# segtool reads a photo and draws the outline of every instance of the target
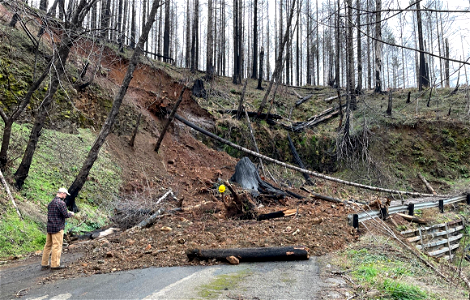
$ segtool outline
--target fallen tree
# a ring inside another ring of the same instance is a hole
[[[212,138],[230,146],[236,149],[262,159],[285,167],[302,173],[306,173],[315,177],[347,185],[379,192],[383,192],[393,194],[405,195],[423,197],[436,197],[436,195],[413,192],[395,190],[371,186],[348,181],[343,180],[298,167],[279,161],[267,156],[260,154],[231,142],[220,137],[206,130],[201,128],[194,124],[186,120],[177,114],[175,114],[175,118],[184,124]],[[449,197],[449,195],[439,195],[437,196],[442,198]]]
[[[301,132],[307,128],[309,128],[315,126],[332,118],[337,116],[341,111],[339,106],[337,107],[331,107],[325,110],[319,114],[311,117],[306,121],[293,123],[292,125],[283,124],[281,123],[282,126],[287,130],[289,130],[295,132]],[[346,107],[345,103],[342,107]]]
[[[305,260],[309,259],[308,248],[304,246],[288,246],[286,247],[270,247],[250,248],[228,249],[190,249],[186,251],[187,256],[190,261],[197,259],[203,260],[214,259],[222,261],[227,261],[227,257],[234,256],[241,262],[250,262],[273,261]]]

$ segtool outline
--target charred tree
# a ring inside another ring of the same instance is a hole
[[[165,14],[164,27],[163,48],[163,56],[166,57],[170,57],[170,2],[171,1],[167,0],[165,2]],[[165,58],[164,59],[165,62],[169,62],[169,60]]]
[[[357,32],[357,43],[357,76],[358,80],[355,92],[358,95],[362,93],[362,81],[363,73],[362,60],[361,29],[360,31],[361,25],[361,0],[357,0],[357,16],[356,20]]]
[[[264,52],[264,48],[262,47],[261,49],[259,61],[259,73],[257,89],[262,90],[263,90],[262,84],[263,78],[263,68]]]
[[[253,50],[252,69],[252,73],[251,78],[256,80],[257,76],[257,68],[258,56],[257,58],[258,50],[258,0],[254,0],[253,3]]]
[[[213,56],[213,46],[214,42],[213,31],[213,0],[208,0],[208,19],[207,30],[206,61],[206,80],[210,81],[212,80],[214,75]]]
[[[226,261],[227,257],[234,256],[241,262],[250,261],[252,262],[257,261],[268,261],[301,260],[305,260],[309,259],[308,248],[301,246],[289,246],[285,247],[272,247],[250,248],[228,249],[189,249],[186,253],[190,261],[196,258],[202,260],[216,259],[217,260]]]
[[[275,67],[270,83],[258,110],[258,115],[261,114],[265,106],[274,82],[274,80],[279,81],[282,69],[283,61],[283,55],[284,49],[289,39],[290,31],[296,0],[293,0],[288,19],[287,26],[285,33],[283,37],[277,58]]]
[[[198,35],[199,37],[199,0],[194,0],[193,24],[192,31],[191,55],[191,72],[196,72],[198,69],[198,63],[199,59],[198,56],[199,40]]]
[[[91,169],[98,156],[100,150],[111,130],[118,113],[123,100],[133,76],[134,71],[138,65],[143,48],[148,38],[149,32],[154,22],[157,11],[160,6],[160,0],[153,1],[152,8],[145,26],[143,29],[136,48],[130,60],[128,68],[119,91],[114,99],[112,107],[105,122],[104,123],[99,134],[89,152],[82,167],[71,186],[68,190],[70,194],[66,199],[67,206],[71,209],[76,210],[75,199],[85,183]]]
[[[429,76],[427,71],[426,73],[426,64],[424,50],[423,33],[422,28],[421,11],[419,2],[420,1],[416,2],[416,8],[417,23],[418,33],[419,53],[420,51],[419,58],[419,88],[420,92],[423,88],[425,88],[429,87]]]
[[[381,20],[382,0],[376,0],[376,9],[375,32],[375,76],[375,93],[381,93],[382,91],[382,45],[381,41],[382,39]]]
[[[28,175],[34,153],[46,118],[52,104],[54,96],[60,85],[60,80],[65,71],[65,66],[74,42],[80,37],[79,30],[82,26],[83,20],[89,11],[91,6],[96,0],[89,1],[81,0],[75,9],[68,22],[65,23],[65,29],[62,34],[58,48],[54,53],[52,60],[54,67],[51,73],[50,86],[38,110],[22,160],[14,175],[16,186],[21,189]]]

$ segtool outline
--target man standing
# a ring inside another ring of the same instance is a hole
[[[51,258],[51,270],[57,270],[65,267],[60,266],[60,260],[62,249],[65,224],[65,219],[73,216],[74,213],[68,211],[64,200],[69,193],[66,188],[60,188],[57,193],[56,197],[49,203],[48,208],[47,234],[46,243],[44,247],[41,265],[41,269],[45,270],[49,268],[49,255]]]

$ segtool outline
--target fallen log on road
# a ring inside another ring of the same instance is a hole
[[[288,246],[284,247],[269,247],[251,248],[217,249],[190,249],[186,251],[187,256],[190,261],[196,258],[202,260],[214,259],[222,261],[227,261],[227,257],[234,256],[241,262],[251,262],[274,261],[303,260],[309,259],[308,248],[304,246]]]

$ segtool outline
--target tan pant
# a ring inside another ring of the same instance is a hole
[[[64,232],[62,230],[53,234],[47,233],[46,242],[44,247],[41,265],[44,266],[49,266],[49,256],[51,256],[51,267],[60,267],[60,260],[62,251],[63,239]]]

